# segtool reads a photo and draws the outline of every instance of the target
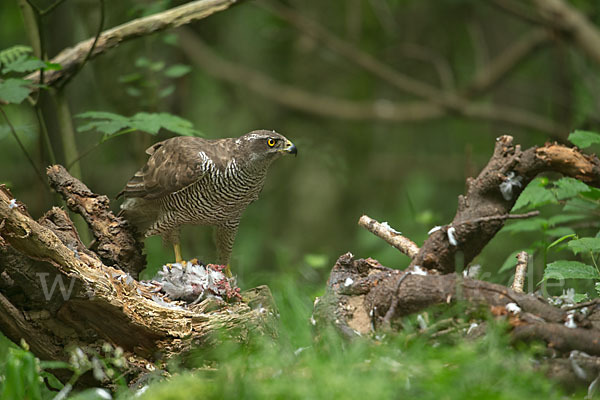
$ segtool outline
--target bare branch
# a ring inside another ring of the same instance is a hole
[[[136,19],[111,29],[104,31],[98,38],[96,45],[94,46],[95,37],[88,39],[77,44],[73,47],[64,50],[51,60],[52,63],[57,63],[62,66],[62,70],[45,71],[44,84],[53,85],[59,80],[67,77],[76,72],[79,67],[89,55],[90,59],[120,44],[125,41],[156,32],[184,25],[207,17],[217,12],[222,11],[244,0],[197,0],[166,11],[145,17]],[[38,71],[27,76],[29,80],[39,84],[40,75]]]
[[[418,121],[440,118],[448,115],[448,111],[439,105],[423,101],[399,103],[384,99],[372,101],[354,101],[315,94],[290,85],[282,84],[259,72],[244,67],[240,64],[227,61],[217,55],[196,35],[187,30],[182,29],[180,33],[180,45],[187,57],[196,64],[201,66],[211,75],[248,88],[272,100],[288,107],[323,116],[354,120],[377,120],[393,122]],[[474,119],[498,121],[553,134],[559,135],[564,133],[564,129],[552,121],[531,113],[509,107],[497,105],[471,103],[459,110],[460,114]]]
[[[478,71],[473,79],[463,92],[465,96],[469,97],[478,95],[488,91],[496,85],[519,65],[525,58],[529,56],[542,46],[547,43],[550,37],[548,33],[542,29],[535,29],[527,34],[514,44],[505,50],[495,58],[484,68]]]
[[[587,17],[574,7],[568,3],[562,0],[532,0],[538,10],[539,14],[546,24],[555,29],[563,31],[571,37],[575,44],[579,46],[595,63],[600,65],[600,31]]]
[[[418,246],[411,240],[394,230],[385,223],[380,223],[364,214],[358,221],[358,225],[366,229],[370,232],[379,237],[412,259],[418,254],[419,250]]]
[[[528,252],[523,251],[518,253],[516,257],[517,259],[517,263],[516,267],[515,276],[511,288],[516,292],[523,293],[523,290],[525,279],[529,258]]]

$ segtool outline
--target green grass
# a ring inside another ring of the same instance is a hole
[[[410,339],[408,335],[416,331],[415,317],[405,320],[406,333],[380,340],[362,339],[348,343],[332,332],[322,334],[319,342],[314,341],[313,328],[309,322],[315,286],[303,285],[296,280],[283,277],[271,284],[280,313],[280,334],[277,339],[255,338],[250,345],[227,343],[208,350],[197,350],[184,361],[175,361],[169,364],[170,378],[156,377],[142,396],[134,398],[134,392],[122,385],[115,399],[213,399],[230,398],[257,399],[406,398],[433,399],[496,399],[533,398],[557,399],[562,397],[561,390],[540,372],[533,369],[533,350],[529,348],[517,350],[510,346],[504,325],[491,321],[487,335],[473,342],[450,336],[438,342],[422,338]],[[10,385],[12,392],[24,397],[0,397],[5,398],[47,399],[53,396],[40,381],[39,369],[31,354],[3,340],[0,349],[0,393]],[[442,311],[441,318],[464,315],[464,309],[456,306]],[[100,398],[92,389],[69,397],[90,400]],[[440,309],[436,309],[428,315],[440,314]]]

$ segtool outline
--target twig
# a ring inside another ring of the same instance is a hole
[[[184,25],[207,17],[217,12],[222,11],[245,0],[196,0],[147,17],[139,18],[103,32],[98,39],[97,44],[88,59],[90,59],[126,41],[156,32]],[[64,50],[50,61],[62,65],[62,70],[46,71],[46,85],[53,85],[60,79],[64,79],[74,72],[86,57],[94,42],[94,37],[81,42],[70,48]],[[40,75],[39,71],[25,77],[34,82],[39,82]]]
[[[563,308],[563,310],[568,311],[585,307],[594,306],[592,305],[600,304],[600,299],[594,299],[586,302],[578,303],[574,305],[567,307]]]
[[[516,267],[515,276],[511,288],[516,292],[523,293],[523,290],[529,257],[528,253],[524,251],[518,253],[516,257],[517,259],[517,263]]]
[[[40,180],[44,186],[47,186],[47,182],[35,164],[18,136],[14,127],[10,121],[6,113],[2,107],[0,107],[0,112],[3,116],[13,136],[17,142],[21,150],[34,170],[37,176]]]
[[[535,210],[530,212],[522,214],[508,214],[496,215],[481,217],[470,220],[465,221],[460,223],[459,225],[468,224],[473,224],[483,222],[488,222],[496,220],[520,219],[525,219],[540,215],[540,211]]]
[[[411,276],[411,271],[406,270],[398,280],[396,284],[395,289],[393,293],[393,298],[389,308],[384,317],[382,323],[383,328],[386,329],[390,328],[391,323],[391,319],[394,315],[399,302],[399,295],[398,293],[402,283],[410,274]]]
[[[578,10],[570,4],[561,0],[532,0],[537,8],[540,16],[546,24],[557,30],[565,31],[568,37],[585,53],[597,64],[600,64],[600,30],[584,15]]]
[[[476,73],[473,79],[463,92],[465,96],[469,97],[478,95],[486,92],[496,85],[513,70],[527,57],[532,54],[543,45],[549,42],[550,37],[547,31],[543,29],[535,29],[524,36],[502,52],[483,68]]]
[[[512,0],[493,0],[488,3],[514,16],[530,23],[539,24],[543,22],[542,19],[537,16],[532,12],[533,10],[528,9],[520,2]]]
[[[105,5],[104,0],[99,0],[100,6],[100,19],[97,31],[92,44],[83,61],[79,64],[74,72],[66,77],[60,85],[58,90],[62,90],[70,80],[80,72],[90,58],[96,47],[100,36],[104,27],[105,15]]]
[[[419,247],[414,242],[391,228],[385,223],[383,224],[365,215],[364,215],[359,218],[358,224],[370,232],[379,237],[412,259],[419,253]]]

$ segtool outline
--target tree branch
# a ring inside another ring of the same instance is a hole
[[[145,17],[136,19],[111,29],[104,31],[98,38],[94,48],[95,37],[76,44],[74,47],[63,50],[50,61],[62,65],[62,70],[49,71],[45,72],[44,84],[53,85],[58,81],[66,78],[76,72],[81,64],[89,57],[90,59],[108,50],[117,46],[122,42],[171,28],[178,27],[207,17],[217,12],[222,11],[244,0],[197,0],[166,11]],[[40,75],[38,71],[25,77],[39,84]]]
[[[386,223],[381,223],[363,214],[358,221],[358,225],[366,229],[370,232],[379,237],[412,259],[418,254],[419,250],[418,246],[411,240],[393,229]]]
[[[568,3],[561,0],[532,0],[545,24],[557,30],[565,32],[596,64],[600,65],[600,32],[596,26],[588,20],[584,14]]]
[[[575,148],[554,144],[547,144],[539,148],[535,147],[522,151],[519,145],[514,145],[512,136],[501,136],[497,141],[493,156],[478,177],[467,179],[467,193],[459,196],[457,213],[449,227],[454,228],[453,235],[457,242],[455,245],[451,244],[447,233],[448,229],[443,229],[431,234],[421,247],[419,254],[414,258],[411,265],[417,265],[447,273],[455,271],[455,262],[457,253],[462,253],[464,265],[468,264],[483,248],[504,225],[504,218],[499,219],[495,216],[508,215],[520,193],[535,176],[542,172],[552,171],[581,180],[592,186],[600,187],[600,160],[596,157],[583,154]],[[510,186],[509,192],[501,191],[503,186]]]
[[[393,122],[420,121],[440,118],[448,115],[448,110],[436,104],[422,101],[399,103],[384,99],[372,101],[354,101],[315,94],[290,85],[282,84],[259,72],[244,67],[237,63],[226,61],[215,53],[196,35],[188,30],[182,30],[179,35],[181,48],[191,62],[201,66],[210,74],[219,78],[248,88],[272,100],[285,106],[318,115],[351,120],[377,120]],[[495,105],[469,103],[466,107],[460,110],[461,114],[475,119],[499,121],[557,135],[564,133],[564,129],[549,120],[526,111]]]
[[[547,31],[543,29],[534,29],[525,35],[511,46],[505,49],[484,68],[478,71],[463,92],[466,97],[473,97],[485,93],[497,85],[521,63],[538,49],[549,42],[550,37]]]

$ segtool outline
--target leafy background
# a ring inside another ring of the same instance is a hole
[[[583,129],[572,138],[580,147],[597,146],[598,118],[598,68],[566,42],[540,48],[483,99],[533,111],[568,128],[559,136],[512,124],[450,116],[430,121],[398,123],[339,119],[293,110],[242,85],[219,80],[205,65],[199,65],[185,38],[190,34],[201,40],[211,51],[239,67],[264,74],[274,80],[318,94],[356,100],[414,101],[412,96],[399,92],[282,20],[259,3],[248,2],[185,28],[185,36],[178,30],[135,39],[89,62],[64,90],[74,120],[83,181],[94,191],[114,197],[145,160],[144,148],[175,134],[200,135],[210,138],[238,136],[253,129],[275,129],[294,141],[300,151],[298,157],[281,159],[272,168],[261,198],[247,209],[236,242],[232,264],[242,289],[266,283],[272,288],[282,312],[282,328],[287,354],[310,343],[308,321],[313,298],[321,294],[331,266],[339,255],[349,250],[359,257],[372,257],[393,268],[404,268],[409,260],[355,224],[362,213],[389,224],[420,244],[431,227],[451,221],[466,178],[477,174],[491,155],[496,136],[509,133],[525,148],[552,140],[565,141],[572,130]],[[531,29],[527,23],[480,1],[466,0],[416,1],[351,0],[345,2],[291,1],[287,3],[348,42],[412,77],[439,87],[441,80],[432,57],[443,60],[455,86],[464,88],[483,64]],[[528,284],[558,296],[565,288],[575,288],[579,299],[596,295],[598,238],[598,192],[576,182],[549,175],[532,182],[515,208],[521,210],[542,209],[540,217],[509,223],[476,260],[489,280],[505,284],[510,283],[515,252],[526,249],[535,257]],[[60,67],[34,59],[22,46],[29,45],[17,2],[2,2],[0,17],[0,49],[14,48],[2,62],[2,98],[21,105],[2,106],[39,170],[51,163],[35,111],[25,99],[29,90],[21,78],[27,69]],[[59,200],[38,180],[4,121],[0,121],[0,178],[37,218]],[[44,19],[44,34],[49,55],[95,34],[100,16],[97,2],[72,1],[62,4]],[[180,4],[173,1],[127,0],[106,5],[105,28]],[[65,154],[63,132],[52,97],[43,90],[39,108],[58,162],[71,166],[74,160]],[[215,254],[210,231],[192,226],[184,230],[183,255],[211,261]],[[430,353],[411,347],[415,369],[422,360],[426,365],[463,357],[458,365],[479,365],[478,348],[450,350],[444,355]],[[326,370],[343,368],[350,360],[369,358],[375,350],[366,345],[350,355],[331,355],[331,362],[321,360],[318,352],[311,353],[308,363]],[[173,255],[156,237],[146,241],[149,264],[146,278]],[[235,352],[232,375],[244,374],[251,359],[262,365],[274,356],[263,350],[247,355]],[[543,273],[548,263],[553,268],[575,267],[572,278],[587,269],[585,278],[558,284]],[[581,0],[573,3],[594,22],[600,15],[599,3]],[[249,397],[284,392],[266,384]],[[299,387],[307,383],[305,374],[293,375]],[[513,361],[496,354],[498,368]],[[325,396],[320,392],[297,393],[296,397]],[[494,337],[490,338],[492,348],[503,348]],[[179,378],[180,385],[188,385],[185,374]],[[250,376],[261,384],[264,376]]]

